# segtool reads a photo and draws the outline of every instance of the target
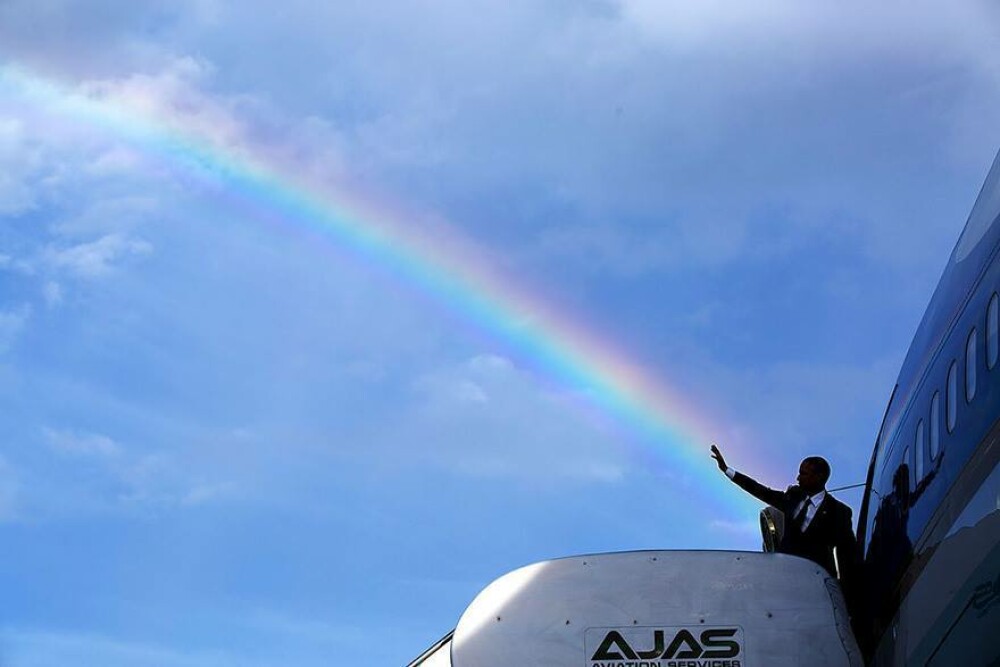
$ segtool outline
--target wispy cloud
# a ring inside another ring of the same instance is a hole
[[[0,104],[0,216],[17,216],[32,210],[37,204],[38,191],[34,180],[39,177],[39,157],[37,149],[31,146],[26,135],[24,124],[20,119],[5,117],[3,106]]]
[[[61,493],[64,498],[78,498],[76,503],[65,504],[54,498],[48,503],[42,498],[27,498],[34,505],[56,513],[157,512],[191,508],[238,497],[238,485],[231,481],[215,481],[203,470],[185,470],[178,460],[179,453],[129,447],[104,434],[73,429],[43,427],[42,435],[50,450],[63,461],[49,461],[50,467],[46,474],[42,471],[35,471],[35,475],[60,478]]]
[[[488,353],[474,356],[463,363],[426,374],[416,382],[417,402],[404,416],[409,439],[423,444],[406,456],[407,465],[424,465],[464,476],[529,480],[543,478],[556,482],[593,481],[607,483],[621,481],[627,472],[611,430],[604,432],[588,419],[586,410],[575,403],[578,397],[538,385],[531,374],[518,368],[504,356]],[[390,438],[403,437],[402,433],[389,429]]]
[[[102,459],[108,459],[120,456],[122,452],[120,446],[107,436],[95,433],[83,433],[65,430],[57,430],[46,427],[43,431],[43,435],[48,443],[55,451],[72,456],[89,457],[94,457]]]
[[[32,315],[32,309],[30,305],[24,305],[13,310],[0,311],[0,354],[9,351],[23,332]]]
[[[43,286],[42,291],[45,302],[49,307],[55,307],[60,305],[63,301],[63,290],[60,284],[56,281],[48,280]]]
[[[113,270],[116,264],[125,260],[150,254],[154,247],[148,242],[141,239],[133,239],[117,234],[109,234],[95,241],[64,248],[53,248],[46,253],[46,260],[57,269],[64,270],[75,276],[90,279],[98,278],[109,275]]]
[[[677,0],[622,0],[622,16],[643,34],[665,47],[696,54],[753,53],[755,58],[745,58],[745,65],[778,56],[790,48],[807,61],[825,60],[837,66],[893,55],[901,59],[917,61],[957,56],[986,70],[1000,63],[992,46],[997,37],[984,27],[997,17],[996,7],[990,3],[977,1],[954,3],[946,8],[926,0],[915,2],[887,1],[862,17],[854,9],[864,6],[859,2],[850,2],[835,6],[807,6],[787,0],[766,0],[752,6],[734,6],[720,0],[692,4]],[[900,28],[887,33],[883,26],[895,22]]]
[[[926,299],[912,286],[931,282],[965,209],[957,183],[971,182],[999,138],[1000,50],[994,4],[970,0],[944,6],[924,0],[873,7],[766,0],[748,10],[715,0],[365,4],[152,0],[145,3],[0,1],[0,50],[5,62],[234,159],[263,158],[293,182],[359,186],[352,191],[399,204],[399,218],[413,228],[444,220],[488,248],[539,297],[582,314],[685,393],[718,407],[723,448],[738,468],[774,470],[779,485],[800,454],[831,450],[837,478],[862,469],[896,360]],[[250,645],[384,647],[398,665],[414,654],[379,629],[415,622],[399,599],[398,581],[462,573],[470,582],[420,596],[420,622],[437,630],[496,571],[545,555],[673,540],[679,548],[707,542],[724,546],[758,541],[754,518],[686,524],[673,498],[700,470],[650,470],[606,416],[413,288],[285,219],[264,222],[221,169],[161,152],[58,110],[0,94],[0,411],[12,436],[0,459],[0,518],[44,518],[50,543],[9,540],[30,599],[76,599],[95,633],[63,631],[57,608],[39,621],[50,629],[7,627],[3,659],[30,664],[306,664],[252,652]],[[172,580],[145,605],[171,630],[175,619],[231,598],[252,608],[334,608],[351,599],[358,626],[296,612],[250,612],[239,621],[212,618],[175,643],[135,640],[110,627],[129,614],[119,605]],[[64,573],[84,561],[75,589],[35,565],[40,553]],[[49,546],[84,524],[87,547],[63,554]],[[163,560],[150,564],[151,546],[169,542]],[[121,615],[95,613],[105,594]],[[107,579],[99,579],[92,563],[108,563]]]
[[[239,486],[232,482],[223,482],[212,484],[200,484],[196,485],[191,488],[179,498],[179,504],[188,507],[194,507],[233,497],[235,496]]]

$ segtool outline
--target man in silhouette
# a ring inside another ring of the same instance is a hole
[[[832,576],[840,578],[845,595],[851,601],[859,557],[857,543],[852,528],[851,509],[836,499],[824,488],[830,476],[830,466],[826,460],[817,456],[808,457],[801,462],[796,485],[791,486],[784,492],[769,488],[727,466],[719,449],[713,443],[711,452],[719,467],[733,482],[758,499],[782,511],[784,515],[784,533],[777,547],[778,552],[807,558],[824,567]]]

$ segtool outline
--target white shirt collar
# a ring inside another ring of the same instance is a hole
[[[824,489],[811,496],[807,496],[811,502],[813,506],[818,508],[825,498],[826,494],[825,488]]]

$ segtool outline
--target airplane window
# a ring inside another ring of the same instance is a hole
[[[965,393],[967,402],[971,402],[974,398],[976,393],[977,339],[977,330],[973,328],[967,340],[966,357],[966,372]]]
[[[994,292],[989,303],[987,315],[987,367],[992,370],[997,362],[1000,351],[1000,344],[998,344],[998,330],[1000,330],[1000,296]]]
[[[923,475],[925,444],[925,432],[923,420],[920,420],[917,426],[914,445],[915,465],[915,475],[917,480],[923,479]]]
[[[932,398],[931,404],[929,428],[930,432],[930,456],[932,460],[937,458],[940,444],[940,392],[936,391]]]
[[[947,385],[947,408],[946,421],[949,434],[955,429],[957,414],[957,361],[953,361],[949,369]]]

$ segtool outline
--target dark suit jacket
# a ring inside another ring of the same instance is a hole
[[[777,551],[807,558],[821,565],[833,576],[837,576],[834,560],[834,550],[836,549],[842,583],[846,594],[850,594],[849,588],[854,582],[859,560],[858,546],[852,528],[850,508],[836,499],[828,492],[805,531],[800,533],[790,525],[794,511],[807,495],[797,486],[792,486],[783,492],[769,488],[740,473],[736,473],[733,482],[760,500],[782,511],[786,517],[784,534]]]

